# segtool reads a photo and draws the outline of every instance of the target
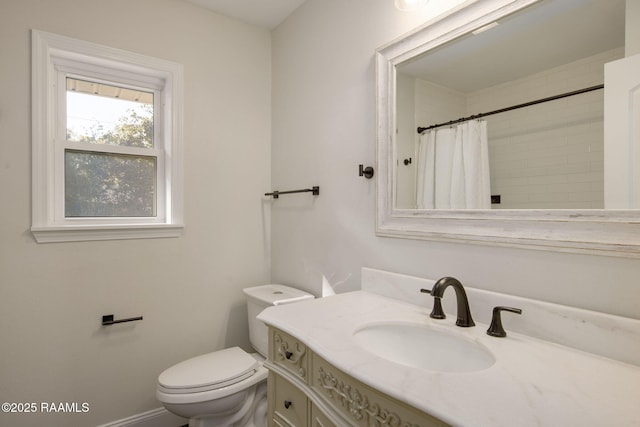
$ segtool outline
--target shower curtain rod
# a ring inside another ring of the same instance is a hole
[[[565,93],[525,103],[488,112],[474,115],[443,123],[433,125],[426,127],[418,127],[416,131],[420,134],[424,131],[447,125],[450,125],[458,123],[476,119],[487,116],[505,112],[542,103],[576,95],[605,88],[603,83],[599,85],[593,86]]]

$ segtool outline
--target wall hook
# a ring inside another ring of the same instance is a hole
[[[359,176],[363,176],[368,179],[371,179],[374,175],[374,171],[373,167],[369,166],[365,167],[363,166],[365,165],[361,164],[359,166]]]
[[[407,166],[411,164],[412,164],[412,158],[406,158],[408,159],[404,159],[404,161],[403,161],[405,166]]]

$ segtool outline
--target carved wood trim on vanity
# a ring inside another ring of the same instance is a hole
[[[312,427],[445,427],[448,425],[425,413],[353,378],[318,356],[299,340],[275,328],[270,328],[269,358],[264,364],[270,371],[269,380],[269,426]]]
[[[318,369],[318,382],[325,391],[327,396],[334,401],[339,404],[357,421],[364,421],[368,425],[384,427],[420,427],[419,425],[408,422],[404,422],[399,415],[383,407],[372,399],[372,403],[366,393],[360,391],[358,388],[345,383],[337,378],[330,372],[326,372],[321,365]]]
[[[289,364],[288,368],[293,371],[297,371],[297,374],[302,378],[306,378],[306,368],[304,364],[306,352],[306,346],[286,335],[274,330],[273,336],[277,358],[278,362],[282,364]]]

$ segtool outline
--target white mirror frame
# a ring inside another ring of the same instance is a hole
[[[396,66],[403,62],[503,17],[534,4],[540,0],[478,0],[467,2],[444,16],[429,22],[396,40],[378,49],[376,55],[377,165],[377,197],[376,234],[380,236],[513,247],[553,251],[640,258],[640,210],[622,210],[423,210],[395,208],[395,180],[397,164],[395,133],[396,125]]]

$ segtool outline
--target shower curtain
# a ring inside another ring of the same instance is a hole
[[[420,136],[418,160],[417,185],[417,208],[422,209],[490,209],[489,159],[486,121],[472,120],[450,128],[443,128],[426,131]]]

